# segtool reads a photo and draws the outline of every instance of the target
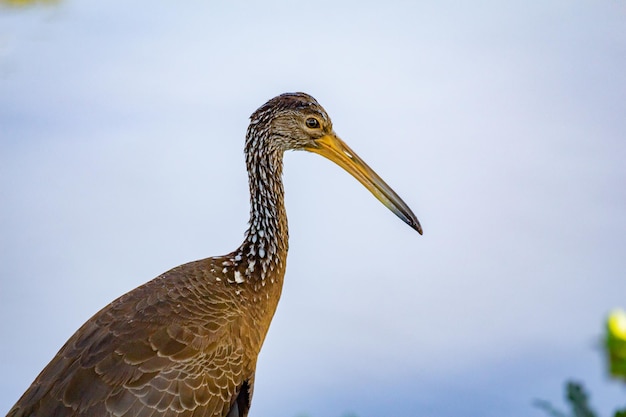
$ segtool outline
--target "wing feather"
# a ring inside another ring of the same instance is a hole
[[[72,336],[10,411],[8,417],[68,417],[73,416],[106,417],[144,417],[225,416],[231,408],[244,381],[253,377],[253,366],[245,365],[244,345],[234,330],[240,326],[241,314],[235,300],[217,286],[205,289],[211,292],[199,292],[196,288],[206,287],[206,283],[188,282],[198,275],[207,275],[195,262],[179,267],[128,293],[104,308],[88,321]]]

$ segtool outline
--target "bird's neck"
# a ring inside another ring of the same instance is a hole
[[[284,205],[284,191],[282,181],[282,151],[265,151],[246,154],[246,163],[248,168],[251,203],[249,226],[246,232],[244,241],[236,252],[235,259],[244,271],[241,278],[250,281],[260,280],[273,282],[279,279],[282,283],[288,247],[288,229],[286,213]],[[267,282],[262,282],[264,287]]]

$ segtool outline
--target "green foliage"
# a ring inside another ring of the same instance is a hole
[[[566,399],[571,409],[571,413],[562,412],[553,407],[550,402],[543,400],[536,400],[534,404],[537,407],[542,409],[552,417],[595,417],[597,416],[590,407],[589,402],[589,398],[582,385],[571,381],[566,383]]]
[[[606,327],[605,348],[608,361],[609,371],[614,378],[620,379],[626,382],[626,312],[618,309],[611,312],[606,323]]]
[[[552,417],[601,417],[592,410],[589,404],[589,397],[582,384],[572,381],[568,381],[565,385],[565,399],[568,404],[570,409],[569,412],[558,411],[549,401],[539,400],[535,401],[534,405],[538,408],[540,408]],[[626,417],[626,408],[614,411],[613,417]]]
[[[605,324],[606,332],[604,343],[604,348],[607,359],[607,363],[610,374],[616,379],[626,382],[626,312],[617,308],[609,314]],[[599,417],[591,408],[589,402],[589,396],[581,383],[577,383],[569,380],[566,384],[566,401],[570,408],[569,412],[563,412],[553,407],[550,402],[543,400],[538,400],[534,402],[535,406],[543,410],[549,415],[553,417]],[[613,417],[626,417],[626,408],[615,410]]]
[[[538,408],[543,409],[546,413],[552,417],[600,417],[597,413],[592,410],[589,401],[589,397],[582,384],[571,381],[566,382],[566,400],[570,410],[567,412],[560,411],[553,406],[550,402],[543,400],[536,400],[534,404]],[[626,417],[626,408],[621,410],[617,410],[612,417]]]

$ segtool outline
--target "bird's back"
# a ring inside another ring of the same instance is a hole
[[[131,416],[135,417],[180,416],[226,416],[235,401],[239,415],[246,415],[251,395],[257,356],[271,318],[264,317],[265,311],[251,311],[254,304],[232,289],[233,282],[217,277],[221,258],[210,258],[177,267],[115,300],[92,317],[71,337],[10,411],[7,417],[46,416]]]

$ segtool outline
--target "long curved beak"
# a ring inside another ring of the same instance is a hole
[[[305,150],[321,155],[337,164],[353,176],[373,194],[379,201],[420,234],[424,233],[418,220],[406,203],[354,152],[338,137],[332,133],[324,136],[316,140],[313,145],[305,147]]]

